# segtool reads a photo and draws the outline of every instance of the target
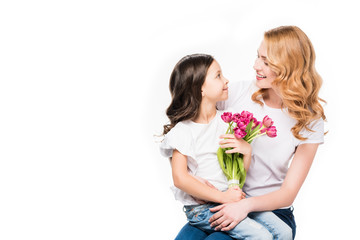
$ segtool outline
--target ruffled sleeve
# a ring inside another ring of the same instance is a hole
[[[186,156],[188,161],[187,164],[189,169],[192,174],[195,174],[196,170],[198,166],[195,159],[196,159],[194,148],[193,139],[190,128],[181,122],[180,122],[166,134],[163,140],[160,145],[160,153],[165,157],[172,157],[174,148],[182,154]]]
[[[317,143],[321,144],[324,143],[324,120],[322,119],[312,121],[309,125],[309,128],[313,131],[309,131],[305,129],[301,129],[300,134],[307,139],[303,141],[300,141],[299,146],[300,144],[309,143]]]

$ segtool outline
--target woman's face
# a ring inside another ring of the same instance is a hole
[[[202,87],[202,94],[204,100],[204,98],[212,102],[225,101],[228,97],[228,82],[229,82],[223,75],[220,66],[216,60],[215,59],[208,69],[205,81]]]
[[[268,88],[272,88],[272,87],[271,83],[275,80],[276,76],[275,72],[273,72],[270,68],[268,64],[267,55],[266,45],[264,41],[263,40],[258,50],[258,53],[257,58],[253,67],[256,72],[256,79],[257,79],[256,83],[257,87],[266,89]]]

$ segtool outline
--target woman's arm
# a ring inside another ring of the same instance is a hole
[[[173,180],[176,187],[193,196],[197,198],[212,202],[223,203],[233,202],[241,200],[242,195],[242,191],[239,189],[229,189],[225,192],[222,192],[207,185],[202,183],[189,173],[187,169],[187,157],[176,150],[174,150],[171,162]]]
[[[220,230],[228,231],[234,227],[247,216],[248,213],[258,211],[269,211],[289,206],[293,203],[310,169],[318,147],[318,144],[301,144],[296,151],[294,157],[281,188],[279,190],[260,196],[248,198],[235,203],[224,204],[211,209],[211,211],[216,212],[210,219],[211,225],[212,227],[217,226],[215,230]]]

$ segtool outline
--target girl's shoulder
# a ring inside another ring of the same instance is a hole
[[[190,121],[182,121],[178,123],[165,135],[165,138],[171,138],[181,137],[185,136],[184,137],[188,136],[191,132],[191,125]]]
[[[193,146],[194,146],[192,136],[191,130],[188,123],[185,120],[184,122],[180,122],[178,123],[165,135],[163,140],[160,145],[160,151],[163,156],[167,157],[171,157],[174,149],[178,150],[181,154],[188,156],[194,157],[195,156]]]

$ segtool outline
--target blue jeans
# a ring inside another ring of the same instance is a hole
[[[180,231],[175,240],[233,240],[231,237],[226,234],[222,232],[215,232],[209,235],[203,231],[187,223]]]
[[[271,239],[294,239],[296,230],[296,226],[295,221],[293,214],[293,210],[289,208],[290,209],[279,209],[272,212],[264,212],[250,213],[249,217],[261,224],[267,229],[272,236]],[[193,226],[188,223],[181,230],[175,240],[233,240],[230,236],[222,232],[214,232],[214,230],[210,228],[210,231],[206,229],[202,230],[198,228]],[[197,217],[195,218],[202,217],[198,213],[193,215]],[[244,220],[238,224],[239,226]],[[236,238],[239,239],[245,239],[243,238]]]
[[[295,218],[293,212],[294,208],[292,206],[291,208],[283,209],[278,209],[273,211],[274,214],[276,215],[289,226],[292,230],[292,235],[293,239],[295,239],[296,231],[296,225]]]

